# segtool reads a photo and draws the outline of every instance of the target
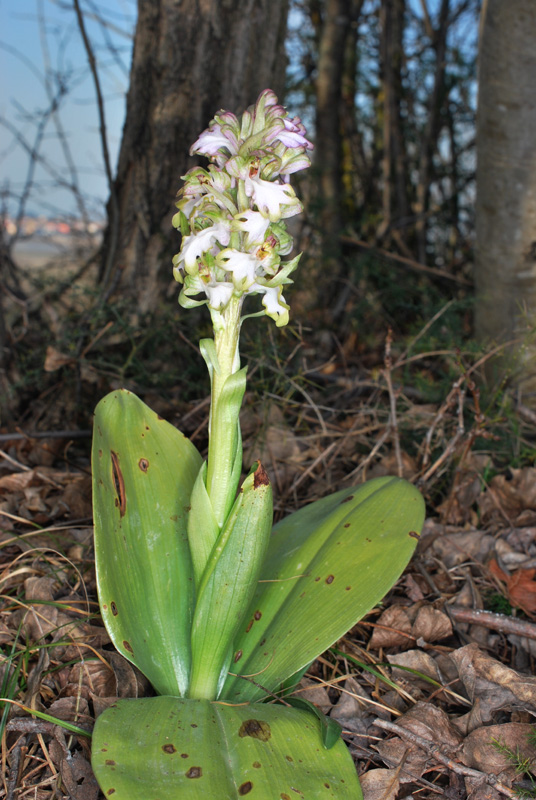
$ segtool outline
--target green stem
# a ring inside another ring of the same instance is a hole
[[[211,404],[209,422],[209,442],[206,487],[218,525],[222,528],[235,498],[240,471],[235,469],[237,460],[242,458],[241,447],[240,426],[236,406],[236,398],[241,403],[244,389],[239,386],[233,392],[235,402],[231,402],[229,378],[240,371],[239,349],[240,317],[242,299],[233,297],[225,310],[214,319],[215,336],[214,341],[217,357],[217,366],[212,371]]]

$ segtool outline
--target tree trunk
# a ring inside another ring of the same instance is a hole
[[[341,252],[340,237],[342,225],[342,197],[343,193],[342,178],[341,117],[341,89],[344,67],[345,45],[350,22],[349,15],[350,10],[348,0],[327,0],[319,44],[318,73],[316,91],[316,130],[314,168],[318,180],[320,227],[322,234],[323,272],[340,274],[340,260]]]
[[[428,231],[427,216],[429,207],[430,191],[433,174],[433,156],[439,147],[438,139],[441,123],[441,108],[445,93],[445,84],[447,40],[449,24],[450,0],[441,0],[438,16],[437,28],[430,30],[435,57],[434,84],[428,102],[427,121],[424,127],[423,137],[420,143],[419,174],[417,189],[417,208],[419,215],[416,226],[417,244],[417,258],[424,265],[427,261],[427,254]],[[425,14],[428,21],[429,16]]]
[[[341,84],[341,128],[344,202],[343,217],[355,223],[357,210],[365,206],[370,192],[371,178],[363,138],[358,126],[356,113],[357,77],[359,58],[358,46],[359,36],[359,21],[365,0],[350,0],[350,23],[346,39],[346,49],[344,57],[344,68]]]
[[[403,238],[406,232],[400,226],[409,217],[409,206],[407,192],[406,158],[401,114],[402,90],[402,71],[405,57],[403,44],[404,26],[405,0],[382,0],[380,13],[381,31],[381,69],[383,101],[383,117],[382,202],[383,220],[377,232],[377,241],[383,240],[394,229],[398,229],[398,235]]]
[[[533,0],[489,0],[483,11],[479,72],[479,95],[477,137],[476,253],[475,278],[477,296],[476,311],[476,332],[481,341],[505,342],[514,338],[519,340],[500,362],[503,368],[513,367],[516,383],[523,392],[524,402],[536,407],[536,343],[534,339],[534,315],[536,311],[536,150],[535,145],[536,109],[536,5]]]
[[[286,60],[284,51],[288,8],[288,0],[192,0],[188,2],[173,0],[138,0],[138,14],[125,121],[114,188],[108,204],[109,222],[104,242],[102,275],[107,291],[119,291],[123,297],[135,302],[140,312],[155,311],[160,293],[159,277],[162,272],[171,276],[171,255],[179,249],[179,239],[170,224],[181,176],[196,162],[188,157],[189,148],[217,111],[222,108],[238,113],[254,102],[261,91],[269,87],[281,96],[284,86]]]

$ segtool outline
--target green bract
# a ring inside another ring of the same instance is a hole
[[[215,336],[199,343],[211,380],[208,457],[204,462],[194,445],[129,391],[114,391],[97,405],[92,452],[97,583],[103,620],[116,648],[148,677],[159,697],[119,701],[98,717],[93,738],[93,765],[103,792],[117,800],[224,800],[246,796],[256,800],[289,800],[295,796],[360,800],[361,795],[354,763],[339,736],[341,727],[289,693],[309,664],[377,604],[401,574],[415,547],[424,518],[424,502],[414,487],[399,478],[380,478],[317,501],[286,518],[272,529],[272,490],[264,467],[257,462],[242,481],[243,460],[239,414],[246,386],[246,369],[240,365],[239,342],[244,297],[261,293],[264,313],[284,325],[289,310],[281,294],[300,258],[282,260],[293,248],[283,220],[301,209],[287,176],[307,165],[309,144],[300,120],[290,118],[268,89],[240,119],[222,110],[192,148],[213,160],[207,171],[199,166],[187,174],[174,223],[184,234],[180,253],[174,258],[175,276],[182,282],[181,305],[209,304]]]

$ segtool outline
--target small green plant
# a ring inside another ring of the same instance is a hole
[[[533,759],[524,755],[517,746],[515,750],[499,740],[492,739],[492,746],[499,752],[513,765],[518,776],[523,779],[524,785],[515,785],[512,787],[517,796],[521,798],[532,798],[536,797],[536,781],[532,771]],[[536,731],[534,728],[527,738],[529,743],[533,745],[536,744]]]
[[[412,555],[424,518],[424,502],[415,488],[401,479],[385,477],[328,496],[286,517],[272,529],[272,490],[265,468],[258,461],[241,483],[243,457],[239,413],[246,386],[246,370],[240,366],[239,329],[247,317],[267,315],[280,327],[288,322],[289,308],[282,293],[300,259],[282,260],[293,248],[284,220],[302,209],[287,176],[309,165],[309,145],[301,120],[290,118],[269,89],[239,118],[222,110],[191,149],[210,158],[208,170],[197,166],[186,175],[174,222],[183,235],[180,253],[174,258],[175,276],[182,285],[179,301],[186,308],[206,303],[212,318],[215,338],[199,342],[211,379],[208,459],[204,461],[192,442],[128,391],[116,391],[101,400],[96,410],[92,453],[97,581],[102,616],[115,647],[147,676],[159,696],[119,701],[98,717],[94,731],[92,763],[103,792],[115,800],[257,798],[360,798],[361,794],[355,767],[335,722],[325,719],[315,708],[288,694],[312,661],[351,628],[391,588]],[[244,314],[244,302],[252,295],[262,296],[262,310]]]

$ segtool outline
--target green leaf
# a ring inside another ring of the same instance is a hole
[[[159,693],[181,695],[187,691],[190,666],[190,639],[194,597],[193,575],[186,530],[186,517],[190,494],[203,461],[195,447],[175,428],[157,415],[131,392],[121,390],[109,394],[98,404],[95,415],[92,457],[97,581],[101,611],[107,629],[116,648],[145,674]]]
[[[331,749],[336,743],[340,737],[342,732],[342,726],[335,720],[328,717],[318,708],[312,703],[304,698],[297,696],[286,698],[285,702],[289,703],[293,707],[301,709],[313,714],[319,721],[321,725],[321,733],[323,746],[327,749]]]
[[[259,583],[243,627],[235,641],[236,649],[243,653],[225,684],[220,698],[233,702],[253,701],[277,690],[280,684],[326,650],[355,624],[387,593],[405,568],[415,548],[424,519],[424,502],[416,488],[402,479],[386,477],[373,480],[359,487],[347,489],[312,504],[291,515],[275,526]],[[254,679],[255,683],[240,676]]]
[[[267,474],[259,462],[256,469],[246,477],[239,494],[208,560],[199,587],[192,627],[192,671],[189,697],[212,699],[216,697],[222,667],[227,658],[234,639],[254,592],[270,536],[273,515],[272,494]]]
[[[198,587],[209,557],[218,538],[220,530],[213,511],[211,502],[206,489],[206,481],[207,465],[205,461],[199,472],[192,491],[187,522],[188,537],[194,572],[196,588]]]
[[[94,731],[92,763],[95,774],[105,796],[120,800],[236,800],[245,796],[250,800],[293,800],[298,797],[322,800],[361,800],[362,796],[355,767],[344,743],[340,738],[329,751],[322,747],[320,723],[308,712],[276,705],[257,704],[234,707],[204,700],[186,700],[169,696],[136,700],[120,700],[98,717]]]

